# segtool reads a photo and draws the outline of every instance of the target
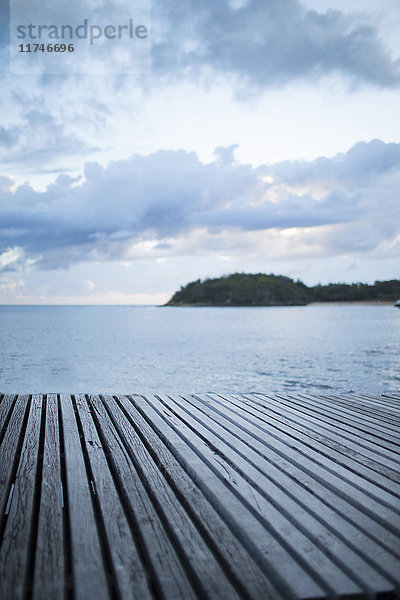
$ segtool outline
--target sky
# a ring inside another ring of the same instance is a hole
[[[148,56],[139,70],[132,67],[137,46],[102,39],[87,48],[86,64],[77,51],[69,56],[32,55],[24,74],[15,71],[15,25],[23,0],[12,0],[11,23],[8,8],[3,1],[0,16],[0,304],[158,304],[166,302],[179,287],[195,279],[241,272],[283,274],[308,284],[386,280],[400,277],[400,4],[394,0],[189,0],[153,0],[148,30]],[[54,0],[50,3],[29,1],[30,18],[45,23],[55,22],[55,6],[65,22],[125,23],[133,10],[135,22],[148,17],[146,0],[136,4],[129,0]]]

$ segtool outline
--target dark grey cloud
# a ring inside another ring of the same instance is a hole
[[[0,179],[0,256],[14,248],[19,248],[18,258],[26,262],[30,258],[43,268],[62,267],[77,261],[123,260],[132,244],[145,240],[153,242],[157,252],[174,252],[174,240],[198,230],[225,235],[228,240],[231,231],[242,232],[338,225],[344,228],[340,238],[331,242],[351,248],[351,229],[358,230],[356,239],[359,248],[371,248],[386,240],[390,242],[399,234],[400,218],[400,145],[375,141],[368,144],[358,144],[346,154],[307,163],[287,162],[255,168],[234,162],[233,149],[219,149],[216,161],[208,164],[201,163],[196,154],[183,151],[160,151],[146,157],[136,155],[127,160],[114,161],[106,169],[95,163],[86,164],[84,181],[61,174],[45,192],[37,192],[26,183],[12,192],[12,180],[5,178]],[[321,161],[325,161],[323,169],[317,168]]]
[[[153,81],[165,80],[200,79],[206,77],[207,82],[218,76],[232,79],[242,95],[256,91],[272,85],[283,85],[294,80],[312,80],[326,75],[341,74],[354,83],[366,83],[381,87],[397,87],[400,82],[400,59],[392,56],[380,34],[379,25],[358,14],[349,16],[338,10],[329,10],[323,13],[308,9],[298,0],[248,0],[239,4],[228,0],[153,0],[152,20],[152,39]],[[29,5],[38,4],[37,15],[57,15],[64,21],[78,21],[88,16],[81,0],[44,3],[38,0],[32,0]],[[126,16],[126,4],[97,1],[91,4],[90,15],[93,21],[101,21],[106,15],[113,23]],[[0,47],[8,45],[8,10],[3,1],[0,13]],[[97,49],[107,61],[107,44]]]
[[[177,0],[167,4],[162,0],[155,1],[154,19],[155,39],[153,43],[154,72],[163,75],[201,74],[202,69],[210,69],[219,75],[230,75],[243,85],[263,88],[270,85],[279,85],[295,79],[314,79],[324,75],[339,73],[348,77],[352,82],[366,82],[374,85],[386,87],[398,86],[400,82],[400,61],[393,58],[381,39],[377,28],[358,16],[350,17],[337,10],[319,13],[314,10],[308,10],[297,0],[249,0],[237,8],[228,0],[213,2],[209,0]],[[159,40],[156,33],[160,28]]]

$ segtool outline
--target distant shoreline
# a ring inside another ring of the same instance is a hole
[[[159,305],[149,304],[71,304],[0,304],[0,308],[55,308],[65,308],[74,307],[79,308],[102,307],[123,307],[164,308],[168,307],[177,308],[183,307],[230,308],[256,308],[291,307],[299,307],[333,305],[368,305],[383,306],[385,305],[394,306],[396,302],[385,300],[360,300],[358,301],[339,301],[313,302],[306,304],[278,305],[235,305],[199,303],[193,304],[163,304]]]
[[[393,306],[395,305],[394,301],[382,300],[359,300],[357,301],[341,301],[311,302],[307,304],[299,304],[285,305],[281,304],[271,305],[237,305],[233,304],[229,305],[223,304],[218,304],[198,303],[192,304],[188,303],[174,304],[170,304],[160,305],[164,307],[181,308],[179,307],[207,308],[275,308],[279,307],[282,308],[315,306],[338,305],[348,306],[349,305],[359,305],[382,306]]]
[[[317,302],[313,302],[308,305],[318,306],[323,305],[389,305],[394,306],[394,301],[384,300],[356,300],[352,301],[335,301]]]

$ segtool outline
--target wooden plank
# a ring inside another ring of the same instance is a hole
[[[385,403],[381,401],[379,397],[373,400],[364,397],[358,394],[354,394],[345,397],[337,394],[331,394],[322,396],[334,405],[336,404],[353,408],[355,411],[372,416],[379,417],[382,423],[388,422],[398,425],[398,418],[400,415],[400,405],[398,409],[392,408]]]
[[[277,600],[280,596],[272,583],[255,563],[226,525],[196,485],[196,481],[190,477],[141,413],[137,411],[131,401],[125,396],[119,396],[118,400],[138,430],[143,436],[161,472],[167,474],[168,480],[176,495],[183,504],[203,536],[207,541],[215,556],[223,566],[224,570],[232,580],[237,581],[237,587],[242,590],[245,597],[254,600],[273,598]],[[203,577],[208,577],[206,572]]]
[[[0,531],[3,532],[6,508],[13,483],[19,458],[19,448],[22,444],[22,441],[25,434],[24,426],[29,408],[28,396],[19,396],[6,430],[0,448]]]
[[[381,394],[380,398],[387,400],[389,405],[390,405],[397,409],[400,405],[400,393],[392,392],[390,393]],[[367,396],[364,393],[363,396]]]
[[[93,413],[101,431],[103,442],[106,446],[112,468],[114,480],[116,480],[125,498],[125,510],[131,525],[131,529],[135,531],[157,594],[163,598],[178,600],[194,600],[197,596],[188,578],[184,568],[171,542],[155,508],[145,488],[123,440],[111,421],[102,400],[97,397],[91,397],[91,404]],[[103,397],[106,403],[113,398]]]
[[[312,544],[315,539],[319,540],[319,550],[324,556],[325,561],[318,556],[318,563],[321,575],[329,586],[343,595],[354,593],[354,582],[373,593],[394,591],[394,584],[382,571],[379,564],[382,559],[389,561],[391,572],[400,572],[400,561],[395,559],[365,535],[323,504],[312,494],[306,491],[273,465],[260,460],[256,453],[229,432],[216,425],[202,412],[197,411],[195,405],[169,396],[162,402],[199,437],[207,440],[222,461],[233,469],[237,482],[240,477],[247,481],[257,500],[257,506],[262,510],[264,500],[271,502],[274,506],[278,506],[282,522],[282,529],[287,529],[286,520],[290,523],[293,529],[298,529]],[[369,557],[371,553],[375,554],[377,560],[373,562]],[[311,561],[313,556],[309,553],[306,558]]]
[[[392,482],[397,482],[397,493],[400,488],[400,477],[398,469],[398,462],[385,459],[380,453],[367,450],[359,446],[357,442],[348,440],[337,435],[331,430],[321,425],[311,417],[304,417],[296,410],[281,406],[269,397],[261,398],[257,395],[245,394],[245,402],[248,406],[253,408],[261,418],[266,410],[270,416],[271,412],[275,419],[289,425],[294,430],[305,435],[308,441],[314,440],[324,447],[325,452],[330,451],[330,456],[334,452],[336,457],[342,455],[342,462],[348,464],[347,458],[351,460],[352,468],[358,463],[369,470],[367,478],[375,482],[380,479],[379,475]],[[391,483],[391,489],[394,489],[393,483]]]
[[[88,455],[94,479],[93,483],[99,508],[103,522],[113,564],[115,579],[121,598],[127,598],[141,600],[149,600],[153,597],[147,577],[146,567],[142,562],[111,475],[103,446],[90,413],[86,399],[82,394],[75,397],[85,439],[85,445]]]
[[[34,577],[33,600],[63,600],[65,591],[64,571],[65,567],[64,558],[63,508],[63,495],[61,478],[60,447],[57,395],[49,394],[46,401],[46,418],[45,425],[42,475],[37,540]]]
[[[368,406],[372,410],[379,409],[381,413],[386,414],[393,417],[397,417],[400,413],[400,402],[392,401],[388,398],[383,396],[373,397],[375,398],[359,393],[353,395],[357,400],[362,402],[364,406]],[[345,400],[345,399],[342,395],[342,399]]]
[[[13,407],[16,396],[12,395],[5,395],[2,400],[0,407],[0,443],[3,438],[8,419],[10,418],[10,414]]]
[[[318,411],[312,404],[310,408],[304,408],[291,398],[287,399],[279,395],[275,398],[258,393],[248,397],[251,401],[260,403],[264,406],[263,402],[267,399],[268,407],[276,406],[278,411],[310,430],[310,435],[321,435],[331,443],[344,447],[344,452],[351,451],[353,459],[356,452],[359,456],[359,460],[365,462],[369,459],[395,471],[395,479],[398,474],[400,463],[397,446],[383,447],[384,442],[380,440],[368,440],[368,434],[361,432],[352,433],[350,424],[344,419],[339,423],[325,415],[319,417]]]
[[[345,543],[363,558],[365,569],[370,570],[368,565],[373,564],[375,568],[386,576],[399,575],[398,582],[400,586],[400,552],[397,558],[392,555],[393,550],[388,538],[397,544],[398,551],[400,551],[399,540],[389,529],[385,529],[344,501],[339,494],[333,494],[316,479],[308,476],[301,468],[296,468],[281,460],[271,447],[267,448],[247,434],[245,430],[231,420],[224,418],[222,411],[215,413],[210,406],[204,403],[198,397],[192,396],[183,402],[175,398],[185,411],[189,411],[193,418],[197,419],[220,439],[219,445],[228,446],[233,457],[237,454],[243,458],[247,476],[253,473],[255,485],[261,487],[264,481],[266,493],[271,493],[271,482],[298,503],[320,523],[317,527],[327,528],[328,534],[316,534],[320,540],[327,540],[333,535],[338,537],[339,546]],[[340,561],[345,560],[347,549],[343,548],[338,555]],[[293,519],[298,512],[295,508],[289,512]],[[306,527],[306,520],[300,517],[302,527]],[[350,568],[352,561],[351,556],[345,566]],[[278,500],[280,506],[284,509],[285,503]],[[378,531],[378,537],[372,535],[373,531]],[[251,465],[251,469],[246,468],[246,462]],[[400,515],[397,522],[400,528]],[[324,547],[324,541],[320,544]],[[360,571],[356,570],[357,576]],[[325,501],[329,498],[330,502]]]
[[[393,432],[392,436],[382,433],[385,429],[376,422],[376,428],[365,425],[357,427],[345,417],[338,418],[339,414],[333,418],[318,409],[319,404],[315,401],[308,404],[303,396],[296,399],[292,396],[285,398],[279,396],[270,400],[284,404],[284,414],[294,414],[296,419],[303,424],[313,430],[317,431],[333,442],[343,445],[348,449],[374,461],[393,470],[398,474],[400,465],[399,448],[400,438]],[[261,399],[265,398],[263,394],[256,394]],[[395,474],[394,478],[400,480]],[[356,420],[356,414],[352,419]]]
[[[166,530],[169,534],[178,553],[182,557],[183,563],[187,565],[188,574],[192,578],[194,589],[198,588],[207,597],[214,597],[223,600],[239,600],[239,596],[210,549],[158,467],[132,424],[121,411],[114,399],[108,398],[107,405],[116,422],[129,446],[137,467],[141,472],[142,479],[148,493],[151,497]]]
[[[335,399],[331,396],[312,398],[312,403],[307,402],[309,398],[302,394],[295,395],[291,395],[287,397],[290,402],[302,407],[309,414],[321,420],[322,423],[329,423],[341,434],[345,433],[360,438],[371,447],[378,447],[379,452],[382,452],[381,448],[397,455],[400,448],[400,427],[393,427],[390,432],[384,426],[385,421],[374,421],[373,425],[363,422],[361,414],[358,419],[357,405],[353,405],[352,417],[351,421],[345,417],[341,418],[343,408],[341,403],[335,403]],[[329,405],[331,409],[329,413],[325,412],[325,405]],[[346,407],[350,404],[346,402]],[[335,414],[334,418],[331,416]]]
[[[195,394],[185,398],[189,402],[205,412],[214,423],[224,429],[224,437],[228,431],[246,444],[242,452],[247,456],[252,456],[252,460],[262,469],[264,461],[271,463],[278,469],[292,478],[292,482],[286,484],[286,489],[291,490],[300,486],[309,492],[362,531],[366,532],[389,551],[395,554],[400,558],[400,538],[392,530],[392,524],[384,526],[373,517],[373,513],[366,514],[365,507],[369,501],[368,496],[359,494],[357,489],[350,486],[344,487],[341,479],[331,475],[330,471],[323,469],[296,451],[292,446],[290,438],[270,436],[254,426],[236,412],[232,411],[226,404],[208,396]],[[377,505],[378,514],[375,516],[380,517],[381,505]],[[254,450],[256,454],[252,453],[246,454],[250,450]],[[325,513],[322,506],[319,514]]]
[[[399,471],[397,462],[390,468],[383,464],[385,460],[378,449],[374,458],[365,456],[364,448],[360,448],[360,452],[357,451],[359,445],[355,442],[346,440],[336,441],[334,433],[329,433],[312,421],[312,417],[304,418],[288,407],[281,407],[275,404],[272,399],[265,397],[261,399],[258,394],[245,394],[242,399],[248,407],[252,409],[257,418],[265,419],[264,413],[268,413],[268,419],[272,418],[278,422],[287,424],[297,436],[303,434],[303,439],[310,443],[316,442],[319,451],[333,457],[339,462],[362,474],[368,480],[390,490],[395,495],[400,497],[400,484]],[[361,438],[358,443],[361,444]]]
[[[390,394],[383,393],[378,396],[373,396],[369,394],[363,393],[358,392],[356,395],[361,398],[365,401],[370,403],[374,403],[377,401],[386,409],[390,411],[394,408],[397,412],[400,408],[400,396],[395,394],[396,393]]]
[[[357,397],[347,400],[342,399],[338,396],[332,394],[315,396],[310,394],[302,393],[291,396],[299,401],[302,405],[309,404],[316,407],[323,414],[327,414],[339,424],[348,423],[354,431],[360,430],[364,433],[378,436],[382,439],[387,439],[390,441],[393,437],[398,443],[400,434],[399,418],[395,415],[381,412],[379,409],[360,404],[361,400],[358,399],[359,404],[357,406]]]
[[[329,419],[336,427],[345,431],[349,426],[352,433],[362,432],[363,436],[368,436],[370,435],[379,437],[382,441],[386,439],[389,441],[394,440],[398,445],[400,432],[400,424],[396,417],[381,415],[377,412],[373,415],[369,414],[360,407],[352,407],[350,402],[337,402],[336,407],[332,396],[325,396],[321,395],[317,397],[304,393],[297,394],[287,394],[288,399],[302,409],[306,408],[306,413],[312,411],[312,415],[317,417],[321,416],[321,420]],[[338,406],[341,407],[338,413]]]
[[[103,600],[109,600],[108,583],[97,526],[92,503],[90,485],[87,474],[71,397],[63,394],[60,398],[67,481],[67,506],[71,539],[71,553],[75,600],[86,600],[90,599]]]
[[[315,397],[318,401],[321,399],[330,403],[334,406],[335,402],[343,404],[349,411],[353,410],[357,413],[360,413],[361,417],[370,418],[380,422],[384,427],[386,419],[388,424],[394,424],[396,427],[396,414],[380,397],[376,397],[372,400],[371,398],[364,397],[360,394],[356,393],[346,396],[336,393],[330,393],[328,394],[322,394],[315,396],[311,394],[306,394],[311,397]]]
[[[32,535],[35,517],[34,512],[36,473],[40,467],[39,453],[42,413],[42,404],[43,400],[41,396],[33,396],[26,431],[24,438],[15,481],[15,486],[0,552],[0,598],[11,598],[17,600],[24,598],[26,589],[29,589],[29,577],[33,554],[32,541]]]
[[[328,590],[318,573],[310,571],[303,555],[316,549],[297,532],[289,528],[283,536],[274,529],[275,518],[279,524],[282,519],[278,510],[270,504],[266,508],[267,512],[260,514],[259,509],[254,509],[254,501],[244,501],[241,488],[236,477],[225,464],[221,465],[218,458],[205,441],[193,443],[191,430],[187,428],[182,429],[172,414],[156,398],[133,396],[134,404],[151,419],[158,434],[168,444],[169,448],[173,447],[175,455],[186,470],[194,472],[197,484],[210,502],[259,565],[281,585],[288,597],[299,598],[323,598]],[[297,549],[293,546],[295,539],[297,543]],[[291,538],[288,543],[287,534]]]
[[[232,396],[207,394],[208,397],[221,399],[236,417],[237,413],[254,427],[263,436],[268,435],[272,437],[275,445],[281,441],[293,449],[299,463],[309,465],[310,472],[318,473],[322,480],[336,483],[349,500],[356,499],[361,504],[374,511],[373,516],[379,515],[379,519],[385,526],[396,521],[399,512],[399,500],[395,495],[398,490],[399,486],[391,482],[334,451],[321,445],[318,441],[314,440],[300,430],[293,427],[293,423],[286,424],[286,420],[277,414],[270,415],[267,410],[264,414]],[[392,493],[388,491],[393,485],[395,489]]]

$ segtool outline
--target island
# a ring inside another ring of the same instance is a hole
[[[359,283],[333,283],[309,287],[299,280],[295,281],[284,275],[235,273],[218,278],[198,279],[183,286],[172,297],[165,306],[302,306],[316,302],[389,302],[394,303],[400,296],[400,280],[377,281],[373,284]]]

